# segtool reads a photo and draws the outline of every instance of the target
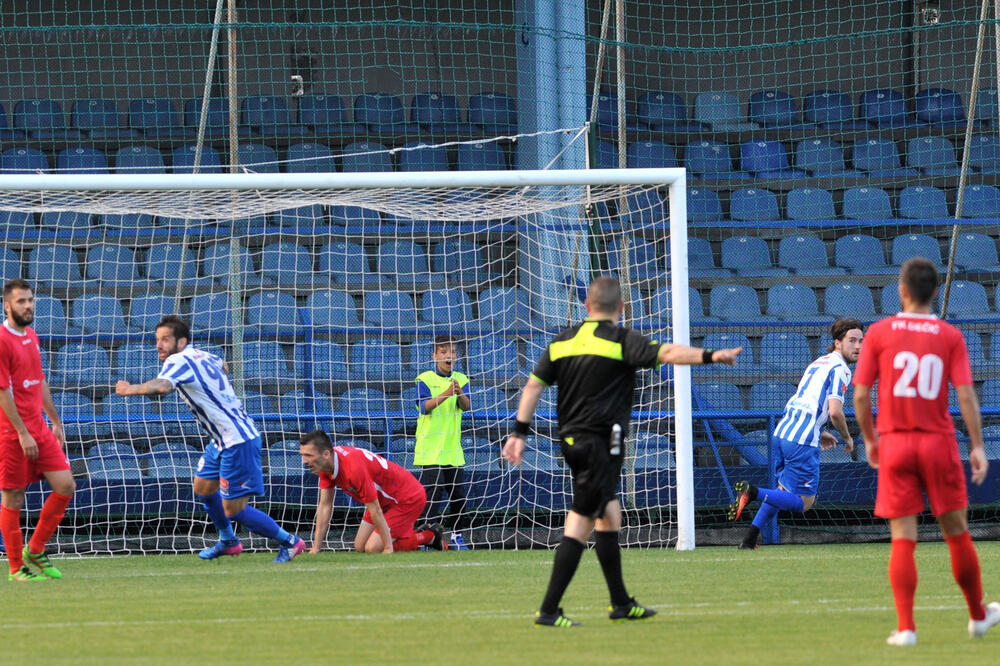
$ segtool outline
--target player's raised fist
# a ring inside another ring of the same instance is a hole
[[[128,390],[131,385],[129,382],[122,380],[118,380],[116,384],[115,390],[117,395],[124,396],[129,395]]]

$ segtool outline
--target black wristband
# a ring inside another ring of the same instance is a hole
[[[512,429],[512,433],[522,437],[525,437],[529,435],[531,430],[530,423],[528,422],[522,422],[516,419],[515,420],[514,425]]]
[[[712,357],[714,352],[715,351],[709,348],[702,349],[702,364],[713,364],[713,359]]]

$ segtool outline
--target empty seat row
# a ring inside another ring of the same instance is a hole
[[[286,97],[258,96],[243,99],[240,104],[240,130],[245,136],[288,137],[330,134],[436,132],[507,134],[517,132],[517,103],[506,94],[485,92],[469,96],[467,114],[463,114],[457,97],[435,93],[414,94],[409,109],[409,121],[402,98],[386,93],[363,94],[354,99],[353,122],[349,121],[343,99],[339,95],[312,94],[300,96],[295,111]],[[172,99],[158,97],[134,100],[127,103],[127,121],[123,123],[119,102],[111,99],[79,99],[72,101],[68,118],[60,102],[52,99],[32,99],[15,102],[13,109],[13,128],[9,125],[6,110],[0,105],[0,138],[13,139],[28,137],[41,140],[131,140],[144,137],[159,139],[193,139],[200,122],[202,98],[185,100],[182,114]],[[211,138],[228,136],[229,113],[227,99],[211,98],[207,110],[207,134]]]

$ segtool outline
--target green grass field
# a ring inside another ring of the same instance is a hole
[[[584,623],[577,629],[536,628],[531,621],[547,582],[552,556],[550,551],[419,552],[388,556],[326,553],[275,566],[264,553],[204,563],[192,555],[58,560],[66,579],[35,584],[6,585],[0,631],[4,663],[180,664],[209,663],[305,663],[372,664],[437,662],[477,664],[794,663],[994,663],[1000,647],[1000,630],[976,642],[967,637],[965,603],[951,576],[946,545],[934,542],[918,546],[919,583],[916,614],[920,644],[914,648],[890,648],[883,643],[896,621],[886,575],[888,545],[780,546],[747,553],[730,548],[702,548],[688,554],[667,550],[625,551],[626,581],[640,602],[656,607],[661,615],[648,621],[618,624],[606,620],[607,595],[595,555],[588,551],[563,603],[568,615]],[[1000,555],[1000,543],[979,543],[987,598],[1000,599],[1000,574],[993,565]]]

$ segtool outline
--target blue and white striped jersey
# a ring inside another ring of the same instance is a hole
[[[784,413],[774,432],[774,436],[800,445],[818,447],[822,427],[826,424],[829,418],[828,399],[832,398],[843,402],[845,394],[851,380],[851,371],[839,352],[831,352],[815,360],[808,366],[799,383],[796,393],[787,401]]]
[[[261,436],[252,419],[246,414],[223,369],[223,360],[213,354],[188,346],[181,352],[171,355],[166,359],[158,377],[169,381],[181,395],[192,411],[202,429],[222,448],[228,448]]]

